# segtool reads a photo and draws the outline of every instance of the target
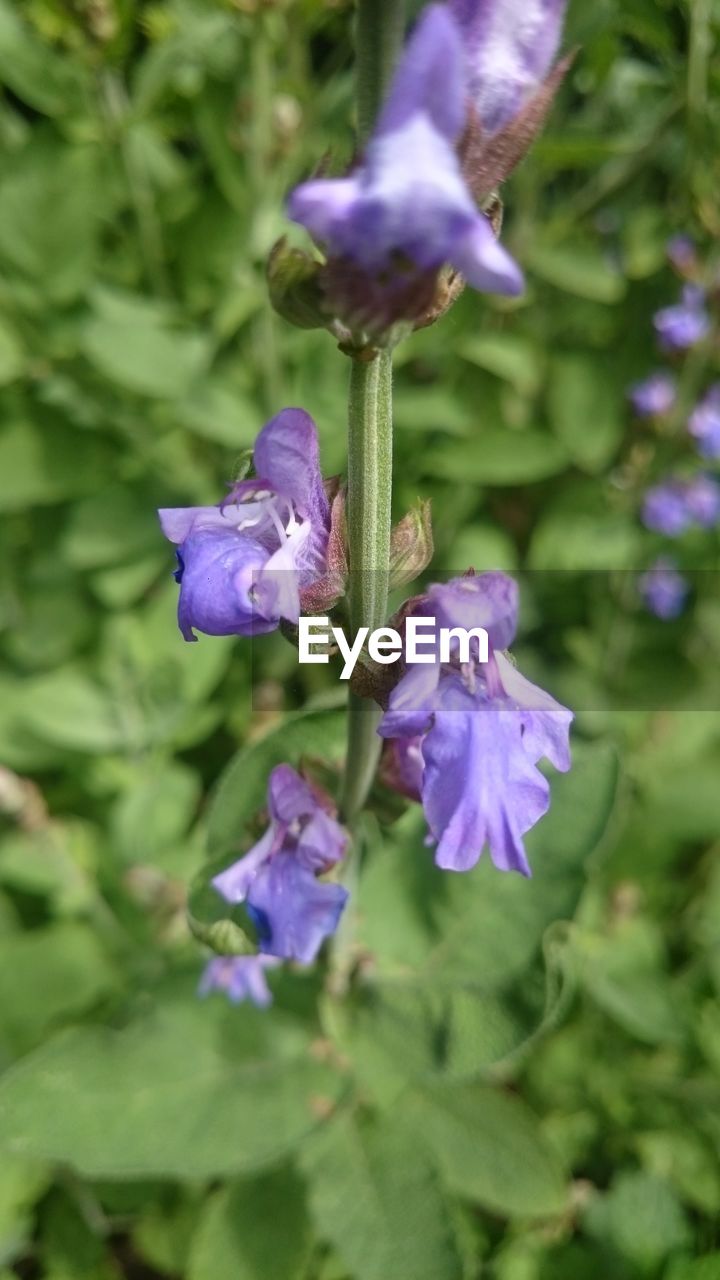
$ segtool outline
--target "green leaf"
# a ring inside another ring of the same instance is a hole
[[[291,1170],[282,1170],[259,1179],[238,1181],[216,1193],[208,1202],[191,1245],[187,1280],[300,1280],[304,1276],[311,1242],[309,1224],[305,1210],[303,1184]]]
[[[378,1125],[344,1115],[327,1126],[302,1154],[302,1164],[309,1181],[309,1204],[319,1234],[333,1246],[355,1280],[462,1280],[462,1268],[454,1237],[450,1214],[420,1139],[405,1126],[389,1119]]]
[[[99,226],[108,199],[102,173],[102,153],[95,145],[59,147],[50,133],[38,132],[29,145],[7,161],[0,194],[0,258],[31,279],[42,294],[43,304],[68,302],[74,299],[88,283],[94,267]]]
[[[579,510],[558,506],[547,513],[540,521],[533,534],[529,554],[529,565],[534,570],[560,571],[635,568],[642,541],[642,532],[636,520],[630,514],[608,510]]]
[[[717,784],[719,761],[716,753],[704,757],[685,766],[649,771],[643,785],[644,807],[657,828],[672,835],[677,840],[709,840],[715,838],[720,827],[720,789]]]
[[[8,834],[0,843],[0,882],[25,894],[47,896],[58,914],[69,914],[88,907],[94,895],[94,887],[88,874],[89,868],[82,864],[90,861],[87,855],[87,826],[53,822],[29,832],[18,831]]]
[[[435,1154],[449,1189],[494,1211],[508,1216],[539,1217],[561,1213],[566,1204],[566,1188],[556,1157],[543,1138],[536,1119],[519,1099],[488,1088],[475,1085],[456,1088],[449,1087],[426,1090],[415,1098],[410,1114]]]
[[[134,777],[118,801],[113,814],[113,833],[116,846],[123,860],[132,863],[157,863],[164,853],[184,838],[197,807],[200,796],[200,780],[193,770],[178,762],[146,771],[143,775]]]
[[[0,1038],[6,1038],[12,1046],[21,1051],[33,1045],[60,1020],[78,1016],[111,991],[116,984],[116,978],[97,936],[85,925],[67,923],[55,925],[0,939]]]
[[[96,295],[96,315],[88,321],[83,334],[83,348],[86,355],[103,375],[122,388],[138,394],[161,399],[175,400],[185,397],[199,378],[207,372],[211,353],[210,340],[207,334],[190,332],[174,324],[172,316],[147,305],[142,299],[123,297],[120,302],[108,301],[108,294]]]
[[[608,935],[579,930],[574,934],[573,943],[581,962],[581,974],[584,987],[600,1007],[631,1035],[644,1042],[658,1045],[683,1042],[685,1031],[680,1013],[669,987],[661,940],[653,928],[637,920],[621,921]]]
[[[487,370],[515,387],[524,395],[531,396],[538,391],[542,377],[542,365],[541,354],[534,343],[525,338],[510,333],[489,332],[464,339],[458,344],[458,354],[467,361]]]
[[[590,247],[575,248],[569,247],[560,248],[537,245],[526,255],[525,262],[528,268],[547,282],[566,292],[595,302],[611,304],[619,302],[625,296],[626,286],[624,278],[600,251]]]
[[[0,387],[13,381],[23,373],[25,365],[25,359],[22,347],[13,329],[4,320],[0,319]]]
[[[80,668],[67,667],[58,669],[50,674],[39,676],[29,684],[30,695],[25,711],[25,720],[28,727],[44,741],[78,751],[111,751],[122,748],[127,741],[123,708],[112,700],[106,691],[84,674]]]
[[[77,569],[97,569],[131,560],[136,561],[147,553],[161,548],[161,538],[156,511],[149,495],[140,488],[132,489],[125,485],[104,488],[102,492],[92,494],[75,505],[65,530],[61,545],[68,562]]]
[[[0,2],[0,81],[11,88],[19,97],[37,110],[52,116],[61,114],[79,103],[83,78],[80,61],[63,58],[54,52],[50,44],[39,39],[14,11],[8,0]]]
[[[647,1271],[655,1269],[670,1252],[688,1245],[691,1240],[690,1225],[677,1198],[665,1181],[650,1174],[623,1169],[613,1181],[610,1191],[603,1198],[591,1203],[584,1222],[592,1233],[615,1247],[620,1255]]]
[[[559,357],[553,362],[549,386],[549,411],[552,425],[573,460],[587,472],[598,472],[609,464],[622,438],[626,417],[622,396],[613,381],[612,371],[596,360],[578,354]]]
[[[245,747],[234,757],[220,778],[208,815],[208,846],[211,854],[220,854],[236,847],[246,824],[265,803],[268,773],[279,763],[297,764],[302,756],[320,756],[325,762],[341,760],[344,749],[345,720],[342,712],[321,710],[302,712],[290,716],[264,736]]]
[[[32,1232],[32,1209],[34,1202],[44,1194],[49,1178],[47,1172],[40,1166],[12,1158],[5,1157],[0,1164],[0,1256],[4,1261],[24,1252]],[[7,1280],[13,1280],[14,1273],[7,1272]]]
[[[48,421],[41,426],[28,420],[11,420],[0,428],[0,512],[17,511],[34,504],[50,504],[93,491],[102,485],[106,470],[112,468],[113,454],[107,443],[73,430],[59,422]]]
[[[165,1177],[203,1179],[250,1171],[282,1158],[313,1131],[317,1107],[329,1108],[341,1085],[340,1077],[311,1057],[306,1038],[294,1026],[285,1030],[275,1017],[247,1007],[239,1023],[237,1010],[222,1004],[218,1012],[209,1002],[170,1007],[118,1031],[86,1027],[60,1034],[0,1077],[0,1147],[15,1155],[62,1162],[93,1178]]]
[[[486,485],[510,485],[536,482],[566,470],[570,460],[566,451],[556,438],[539,430],[529,429],[521,431],[483,425],[474,435],[473,449],[469,450],[466,442],[459,444],[448,442],[440,449],[427,451],[423,461],[423,473],[459,483]]]
[[[694,1258],[680,1259],[673,1261],[663,1280],[717,1280],[720,1275],[720,1251]]]

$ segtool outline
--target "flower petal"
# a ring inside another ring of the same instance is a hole
[[[567,772],[571,765],[569,742],[569,730],[574,717],[572,712],[554,699],[551,695],[525,678],[504,655],[497,653],[495,659],[502,686],[507,696],[522,713],[523,732],[522,737],[524,748],[534,764],[545,756],[560,772]]]
[[[259,433],[254,447],[254,463],[258,478],[276,493],[290,501],[301,516],[329,526],[329,505],[323,484],[320,464],[317,428],[311,416],[300,408],[286,408],[274,417]]]
[[[549,784],[533,764],[523,747],[521,717],[517,711],[499,709],[495,705],[473,703],[464,709],[439,710],[423,745],[424,762],[423,803],[431,833],[438,842],[435,859],[438,866],[448,870],[465,871],[475,865],[487,843],[494,865],[502,870],[516,870],[527,876],[531,874],[521,838],[549,808]]]
[[[255,635],[273,629],[277,622],[261,615],[254,605],[251,594],[254,580],[267,561],[267,552],[262,545],[231,530],[202,529],[191,533],[181,546],[180,591],[178,606],[178,620],[181,632],[186,639],[194,639],[193,628],[210,635]]]
[[[548,73],[559,45],[567,0],[449,0],[449,9],[459,26],[465,41],[469,92],[484,131],[490,134],[496,133],[514,117]]]
[[[437,130],[451,142],[455,141],[463,126],[465,110],[463,51],[461,34],[447,7],[436,4],[424,9],[396,70],[389,95],[378,122],[377,132],[381,134],[396,131],[415,113],[422,112],[429,116]]]
[[[319,882],[311,872],[301,865],[292,853],[283,852],[273,857],[260,871],[252,883],[248,897],[248,911],[257,929],[260,949],[265,953],[310,964],[315,958],[323,941],[335,931],[348,896],[347,891],[341,885]]]
[[[472,226],[454,247],[450,261],[471,286],[481,291],[517,297],[523,293],[525,285],[523,274],[511,256],[498,241],[487,218],[480,214]]]

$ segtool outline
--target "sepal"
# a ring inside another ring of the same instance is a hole
[[[266,269],[270,300],[277,313],[294,326],[305,329],[327,328],[330,323],[322,281],[323,263],[304,251],[289,245],[286,237],[281,237],[271,250]]]
[[[335,477],[325,482],[326,493],[330,501],[330,527],[326,552],[326,573],[307,588],[301,589],[300,595],[301,609],[309,614],[322,614],[331,608],[345,595],[348,574],[346,506],[346,490]]]
[[[250,936],[254,931],[243,907],[229,907],[212,886],[211,880],[215,867],[205,867],[196,877],[190,889],[186,914],[189,930],[194,937],[218,955],[229,956],[251,955],[257,951],[256,938]],[[247,922],[249,931],[244,930]]]
[[[405,515],[393,529],[391,535],[389,584],[391,590],[404,586],[413,581],[430,563],[434,552],[430,500],[418,500],[417,504]]]
[[[460,155],[464,177],[478,204],[483,206],[492,194],[510,175],[525,156],[543,128],[557,93],[576,55],[574,51],[559,61],[517,114],[496,134],[490,135],[483,130],[476,111],[471,108],[460,146]]]

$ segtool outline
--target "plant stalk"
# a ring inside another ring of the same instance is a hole
[[[370,362],[352,360],[349,402],[348,485],[347,514],[350,574],[349,605],[351,631],[354,637],[360,627],[378,628],[386,621],[389,571],[392,480],[392,366],[390,352],[382,351]],[[376,769],[381,743],[376,731],[381,711],[372,703],[351,693],[348,704],[348,744],[342,802],[343,817],[350,822],[364,805]]]
[[[367,140],[383,102],[403,41],[405,25],[405,0],[358,0],[355,37],[356,57],[356,86],[358,138],[361,145]]]
[[[382,351],[371,361],[353,359],[351,367],[348,424],[348,489],[347,512],[350,573],[349,606],[352,635],[361,627],[378,628],[386,619],[390,546],[392,475],[392,359],[389,351]],[[357,125],[360,146],[367,140],[383,102],[403,40],[405,21],[405,0],[357,0],[356,35]],[[378,708],[350,692],[348,704],[348,743],[341,806],[344,821],[351,823],[363,807],[375,773],[381,745],[376,730],[380,715]]]

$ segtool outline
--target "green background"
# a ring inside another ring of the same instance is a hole
[[[526,579],[520,663],[578,710],[572,773],[553,780],[553,809],[528,840],[533,881],[498,875],[484,862],[463,878],[435,872],[417,812],[391,813],[380,795],[366,826],[367,866],[354,901],[360,972],[347,999],[325,992],[318,972],[278,976],[272,1013],[195,999],[203,957],[185,922],[187,886],[206,861],[251,838],[268,768],[279,759],[342,756],[343,720],[317,667],[298,674],[292,649],[276,635],[259,644],[207,639],[185,646],[176,629],[172,553],[156,526],[155,507],[218,501],[263,422],[285,404],[300,404],[317,418],[327,474],[344,469],[347,362],[326,333],[293,331],[268,309],[263,263],[285,226],[283,196],[330,149],[338,167],[352,154],[352,10],[347,2],[0,0],[0,904],[0,1279],[379,1280],[715,1280],[720,1274],[720,1032],[719,717],[716,711],[720,610],[712,575],[704,577],[680,623],[657,624],[603,576],[561,593]],[[714,0],[580,0],[571,7],[566,44],[580,48],[543,138],[507,187],[504,239],[528,275],[526,296],[511,303],[467,292],[440,325],[416,335],[398,352],[396,515],[421,495],[433,498],[437,566],[571,571],[643,569],[663,545],[637,521],[640,493],[673,457],[692,458],[681,431],[663,436],[631,422],[624,388],[656,365],[651,314],[679,293],[664,253],[669,234],[690,229],[709,261],[720,227],[718,6]],[[690,533],[676,552],[688,568],[716,569],[716,537]],[[683,371],[689,394],[713,373],[710,346]],[[621,635],[606,610],[625,599]]]

